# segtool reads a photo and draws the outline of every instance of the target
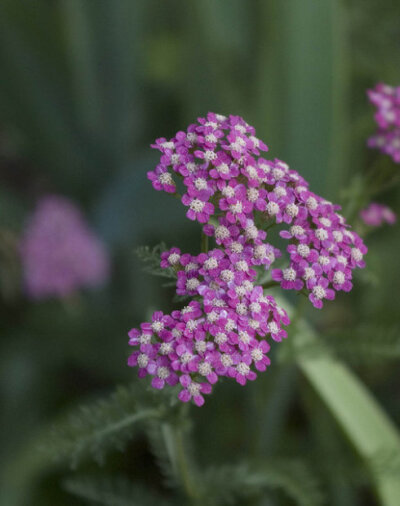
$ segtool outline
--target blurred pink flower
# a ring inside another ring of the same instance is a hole
[[[377,149],[393,158],[393,162],[400,163],[400,87],[393,87],[382,83],[378,83],[375,88],[367,91],[369,101],[377,108],[374,116],[377,126],[377,130],[375,134],[369,138],[367,143],[369,147]]]
[[[20,247],[21,258],[23,266],[25,288],[29,296],[36,299],[51,297],[65,297],[86,286],[96,286],[106,281],[109,275],[109,258],[105,247],[89,228],[78,208],[66,198],[54,195],[49,195],[41,198],[35,210],[29,219],[22,237]]]
[[[396,214],[388,207],[382,204],[371,202],[367,207],[360,211],[360,216],[364,223],[370,226],[377,227],[381,226],[383,223],[394,224],[396,221]]]

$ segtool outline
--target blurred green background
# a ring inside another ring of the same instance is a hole
[[[25,452],[33,435],[60,413],[82,399],[106,392],[117,383],[132,381],[137,374],[125,366],[128,350],[126,333],[156,308],[170,310],[172,292],[161,287],[160,280],[143,273],[133,250],[143,244],[153,245],[161,241],[195,252],[200,228],[186,220],[180,203],[153,190],[145,175],[157,163],[157,154],[148,146],[156,137],[169,136],[209,111],[242,115],[270,146],[270,155],[284,159],[310,181],[313,191],[340,202],[342,189],[381,155],[366,150],[366,138],[375,130],[371,110],[364,91],[379,81],[400,85],[400,3],[395,0],[204,0],[200,1],[68,0],[0,0],[0,227],[17,238],[39,195],[50,192],[65,195],[80,205],[94,228],[111,250],[113,264],[111,281],[103,289],[82,294],[77,301],[31,303],[21,292],[17,261],[7,251],[1,252],[0,361],[1,421],[0,446],[1,468],[7,486],[0,500],[3,506],[85,504],[67,494],[59,484],[64,471],[54,467],[37,473]],[[362,469],[352,475],[354,455],[339,436],[337,427],[293,368],[271,371],[244,392],[236,385],[222,385],[195,417],[206,423],[214,438],[213,448],[200,446],[200,457],[224,460],[246,455],[251,444],[246,436],[258,424],[264,432],[263,447],[255,450],[264,455],[309,453],[310,459],[321,458],[320,474],[328,494],[328,504],[342,506],[375,504]],[[353,328],[365,323],[369,329],[398,328],[399,261],[400,236],[398,227],[380,230],[368,239],[368,269],[358,277],[353,295],[339,297],[322,315],[310,312],[320,329]],[[396,422],[400,421],[400,380],[394,360],[383,367],[373,361],[373,347],[355,367]],[[111,456],[110,467],[149,480],[155,471],[145,442],[136,440],[123,455]],[[256,388],[262,389],[265,401],[257,405],[258,421],[247,417],[256,400]],[[287,398],[282,418],[270,416],[277,397]],[[384,193],[381,199],[399,212],[398,192]],[[282,498],[269,498],[263,504],[293,504]],[[199,429],[199,442],[206,440],[206,429]],[[338,470],[333,477],[329,465]]]

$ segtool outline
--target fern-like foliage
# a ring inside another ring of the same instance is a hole
[[[142,422],[162,416],[167,408],[163,396],[146,392],[143,388],[133,386],[131,387],[118,387],[114,393],[103,399],[85,405],[70,413],[54,424],[49,434],[45,435],[41,448],[45,455],[57,461],[68,461],[72,467],[76,467],[81,460],[87,457],[92,457],[101,464],[107,451],[114,448],[122,450],[126,444],[133,436]]]
[[[101,476],[89,476],[85,477],[76,477],[65,480],[63,484],[65,489],[70,493],[83,499],[88,501],[89,504],[95,504],[107,506],[170,506],[172,503],[162,498],[157,494],[139,484],[134,483],[122,476],[117,477]]]
[[[160,263],[161,258],[161,253],[168,249],[164,242],[162,242],[152,248],[148,246],[142,246],[136,249],[135,252],[139,259],[144,263],[143,271],[153,275],[165,278],[172,280],[176,280],[176,274],[173,268],[161,268]],[[166,283],[165,286],[173,285],[176,283],[172,282],[173,283]]]
[[[324,502],[324,498],[317,480],[307,464],[301,460],[283,459],[278,459],[268,464],[257,465],[241,464],[233,466],[214,467],[207,470],[203,476],[204,483],[207,484],[208,504],[217,506],[222,505],[239,504],[238,499],[243,498],[258,496],[269,490],[279,489],[301,506],[321,506]]]
[[[201,478],[197,469],[192,459],[193,449],[190,444],[190,439],[187,438],[189,427],[182,417],[182,409],[178,409],[175,416],[170,418],[160,423],[152,422],[147,426],[147,433],[151,449],[160,470],[164,478],[165,485],[171,488],[177,488],[182,493],[191,497],[197,496],[201,494]]]
[[[168,430],[167,425],[165,424],[155,422],[151,422],[146,426],[146,431],[151,451],[159,468],[164,479],[165,485],[171,488],[179,487],[179,477],[172,466],[167,446],[165,440],[165,431]]]

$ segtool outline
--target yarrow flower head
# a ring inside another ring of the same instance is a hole
[[[167,384],[180,386],[179,399],[184,402],[192,400],[198,405],[204,404],[204,397],[221,378],[231,378],[243,385],[269,366],[268,352],[271,342],[279,342],[287,336],[284,326],[290,323],[287,313],[276,302],[273,296],[265,293],[258,279],[269,271],[273,281],[284,289],[299,291],[306,295],[315,307],[321,308],[325,300],[333,299],[337,291],[349,291],[352,287],[352,272],[355,267],[364,267],[364,256],[367,250],[360,237],[352,231],[339,212],[340,207],[311,192],[308,184],[301,175],[279,159],[267,160],[261,155],[269,149],[256,135],[255,129],[238,116],[226,116],[210,113],[170,139],[160,138],[151,146],[161,152],[160,163],[148,176],[156,190],[177,193],[178,183],[185,189],[181,199],[189,219],[201,223],[204,235],[211,237],[215,247],[198,255],[191,255],[174,248],[161,254],[161,267],[175,270],[176,276],[176,293],[193,299],[185,307],[168,315],[158,312],[154,313],[152,320],[129,332],[130,344],[136,348],[129,358],[128,364],[138,368],[140,377],[151,375],[153,388],[162,388]],[[281,237],[289,243],[284,252],[266,241],[268,229],[279,225]],[[271,269],[279,257],[286,258],[281,269]]]
[[[104,246],[89,228],[80,212],[75,205],[64,197],[50,195],[41,198],[34,212],[28,222],[21,241],[20,248],[26,291],[29,296],[36,299],[51,297],[65,297],[84,287],[97,285],[105,282],[109,273],[109,258]]]
[[[360,217],[365,224],[374,227],[379,227],[386,223],[391,225],[396,222],[396,215],[393,210],[388,207],[380,203],[372,202],[365,208],[360,211]]]
[[[375,87],[367,92],[370,102],[376,107],[376,111],[374,117],[377,124],[377,130],[375,134],[368,139],[368,147],[379,149],[382,152],[389,155],[396,163],[400,163],[400,87],[393,87],[379,82]]]

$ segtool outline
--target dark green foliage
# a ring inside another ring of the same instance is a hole
[[[310,428],[316,443],[310,449],[307,458],[312,462],[318,463],[317,470],[320,479],[324,484],[324,492],[334,506],[353,506],[356,502],[357,488],[363,486],[368,480],[368,472],[366,468],[360,465],[359,461],[352,448],[342,436],[342,432],[336,421],[315,392],[311,388],[302,390],[302,402],[309,420]]]
[[[385,449],[387,450],[382,450],[375,453],[367,464],[378,474],[392,475],[395,479],[400,480],[400,453],[393,449]]]
[[[65,480],[63,484],[65,489],[70,493],[83,499],[87,500],[89,504],[101,504],[105,506],[169,506],[171,503],[142,485],[130,481],[122,476],[115,477],[104,475],[106,476],[89,476],[77,478],[72,478]]]
[[[119,387],[114,393],[107,397],[81,407],[58,421],[52,428],[50,433],[46,436],[42,451],[50,457],[57,461],[68,461],[72,467],[76,467],[83,458],[92,457],[101,464],[108,450],[115,448],[122,451],[128,441],[134,436],[135,432],[142,423],[161,416],[165,409],[160,395],[152,402],[148,402],[141,387]],[[152,398],[150,393],[148,398]]]
[[[111,477],[106,475],[102,476],[73,477],[64,481],[64,487],[68,492],[85,500],[90,504],[96,505],[113,506],[169,506],[171,503],[141,484],[134,483],[123,477]]]
[[[351,329],[333,329],[326,333],[321,333],[318,338],[318,343],[306,344],[300,348],[296,348],[295,355],[291,355],[291,350],[287,353],[295,359],[299,357],[299,353],[302,357],[307,356],[317,356],[321,354],[334,354],[340,358],[355,365],[377,365],[387,362],[395,361],[400,359],[400,329],[398,325],[389,326],[380,324],[366,323]]]
[[[269,465],[251,466],[245,464],[207,469],[200,477],[203,481],[203,490],[206,490],[199,501],[208,506],[238,504],[242,500],[258,497],[266,497],[274,491],[278,489],[300,506],[320,506],[324,504],[323,496],[318,483],[306,463],[296,460],[278,459]],[[154,505],[165,506],[172,504],[183,504],[179,501],[167,501],[157,494],[139,484],[130,481],[122,477],[97,476],[71,477],[64,481],[64,486],[68,492],[87,500],[92,504],[101,504],[107,506],[150,506]]]
[[[376,365],[385,362],[395,361],[400,359],[400,327],[397,325],[390,326],[371,323],[373,324],[364,324],[351,330],[346,330],[342,329],[337,332],[333,331],[326,335],[322,334],[322,338],[329,348],[333,350],[341,358],[356,364]]]
[[[246,498],[263,495],[267,495],[269,490],[280,490],[295,501],[299,506],[319,506],[324,504],[323,496],[320,485],[313,472],[306,463],[300,460],[281,459],[277,458],[270,462],[259,465],[253,465],[243,464],[210,468],[203,475],[203,479],[210,497],[210,504],[235,504],[238,498]]]
[[[143,271],[149,273],[153,275],[162,277],[170,279],[176,279],[176,274],[173,268],[161,268],[160,265],[161,257],[161,253],[167,250],[167,247],[164,242],[162,242],[152,248],[146,246],[142,246],[136,249],[135,253],[138,257],[144,264]],[[176,283],[167,283],[163,285],[166,286],[173,285]]]
[[[153,422],[148,424],[146,432],[152,453],[164,479],[165,484],[169,487],[174,488],[179,485],[179,476],[175,473],[176,469],[172,466],[165,438],[169,436],[170,428],[166,423],[162,424],[162,423]]]
[[[189,496],[201,494],[201,478],[197,469],[193,461],[193,449],[190,445],[188,421],[184,417],[185,410],[180,407],[177,412],[177,416],[169,420],[165,420],[160,422],[155,421],[149,424],[147,433],[151,449],[160,470],[164,478],[165,483],[168,487],[177,488],[184,494]]]

